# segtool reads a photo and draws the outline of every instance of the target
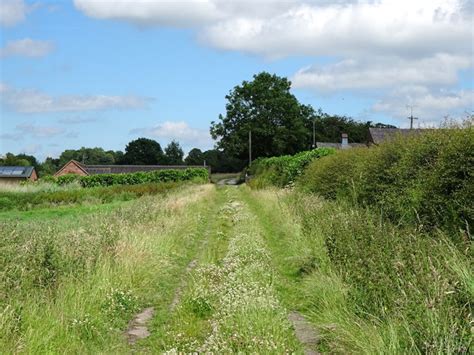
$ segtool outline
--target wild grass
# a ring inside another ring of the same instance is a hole
[[[152,183],[136,185],[119,185],[103,187],[97,187],[85,189],[76,184],[72,184],[50,188],[49,183],[45,186],[41,185],[31,185],[20,186],[16,189],[8,190],[8,192],[0,192],[0,211],[6,211],[13,210],[26,211],[40,208],[44,209],[49,208],[56,208],[62,206],[94,205],[101,204],[110,203],[114,201],[129,201],[145,195],[150,195],[163,194],[183,184],[183,182],[168,182],[164,183]]]
[[[461,253],[445,233],[439,232],[434,236],[415,228],[401,228],[381,219],[377,213],[338,202],[326,201],[318,197],[299,193],[286,193],[264,190],[247,194],[247,198],[267,229],[268,242],[283,277],[279,287],[287,303],[303,312],[318,328],[322,337],[320,348],[321,352],[352,353],[468,353],[472,340],[472,310],[473,290],[472,259],[468,249]]]
[[[57,220],[55,224],[48,222],[0,222],[0,348],[7,353],[99,353],[104,352],[125,353],[130,351],[122,333],[131,315],[143,306],[167,304],[179,280],[179,276],[204,234],[196,234],[203,214],[208,213],[214,191],[210,185],[181,187],[166,196],[144,197],[114,211],[70,219],[66,221]]]

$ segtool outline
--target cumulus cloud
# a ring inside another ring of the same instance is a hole
[[[25,18],[28,8],[25,4],[23,0],[2,0],[0,3],[0,26],[7,27],[13,26],[20,22],[22,22]]]
[[[215,3],[209,0],[168,1],[130,0],[100,1],[88,0],[74,0],[75,7],[88,16],[99,19],[108,19],[121,20],[140,25],[158,25],[174,27],[190,27],[208,23],[218,19],[222,16],[217,9]]]
[[[471,113],[474,111],[474,90],[446,90],[440,89],[434,90],[421,86],[404,86],[394,90],[388,95],[374,104],[372,108],[374,112],[382,112],[400,119],[407,117],[408,113],[406,104],[414,107],[414,116],[421,118],[420,123],[429,124],[442,121],[444,117],[448,116],[455,117],[462,117],[466,116],[466,112]]]
[[[196,27],[200,32],[201,40],[216,48],[243,51],[273,57],[302,54],[309,55],[354,55],[363,56],[368,52],[375,54],[388,53],[409,56],[421,56],[440,51],[469,52],[465,45],[472,40],[472,12],[464,0],[419,0],[415,2],[410,0],[348,1],[253,1],[194,0],[173,2],[168,1],[122,0],[109,1],[75,0],[76,8],[94,18],[122,20],[138,24],[180,27]]]
[[[19,90],[11,87],[4,84],[0,84],[1,101],[3,105],[12,110],[22,113],[38,113],[57,112],[102,110],[115,109],[121,110],[146,108],[152,99],[144,97],[129,95],[131,96],[93,95],[74,95],[52,96],[38,90]]]
[[[99,120],[95,117],[85,117],[76,116],[72,117],[68,117],[64,118],[58,120],[59,123],[66,124],[74,125],[75,124],[80,124],[87,123],[96,122]]]
[[[437,54],[432,57],[408,60],[397,57],[388,57],[372,58],[368,60],[345,60],[324,66],[313,66],[299,70],[292,78],[294,87],[314,89],[319,92],[326,92],[346,90],[389,88],[409,83],[413,85],[453,85],[457,83],[459,70],[469,68],[473,60],[467,57],[445,54]]]
[[[176,122],[170,121],[169,120],[152,127],[138,128],[130,131],[131,134],[141,134],[159,139],[171,140],[175,139],[187,145],[211,147],[213,141],[208,131],[206,130],[194,128],[190,127],[187,122],[181,121]]]
[[[76,8],[93,18],[120,20],[139,25],[147,25],[195,28],[199,42],[218,49],[250,53],[272,59],[298,55],[302,56],[332,58],[333,63],[325,66],[315,65],[300,69],[293,77],[293,82],[296,87],[327,93],[358,90],[369,91],[373,98],[380,98],[373,110],[401,116],[396,107],[407,105],[409,98],[427,109],[419,109],[421,115],[436,116],[436,111],[428,108],[430,104],[446,114],[456,112],[466,106],[471,95],[469,91],[455,90],[461,70],[472,68],[474,6],[471,0],[379,0],[375,1],[353,0],[279,0],[251,1],[200,0],[174,2],[117,0],[113,1],[75,0]],[[407,94],[407,89],[422,88],[425,92]]]
[[[53,51],[54,47],[53,43],[49,41],[35,40],[28,38],[19,40],[9,41],[6,43],[5,47],[0,49],[0,57],[18,56],[31,57],[41,57],[46,55]]]

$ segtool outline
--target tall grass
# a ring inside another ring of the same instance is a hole
[[[414,228],[401,228],[381,219],[377,212],[359,208],[347,203],[329,201],[300,192],[284,193],[266,190],[256,192],[248,193],[247,197],[267,229],[267,240],[273,252],[273,260],[277,263],[284,279],[278,283],[288,307],[295,307],[302,312],[317,326],[321,336],[320,351],[334,353],[467,353],[471,345],[471,339],[473,287],[472,260],[468,251],[461,252],[443,231],[435,236]]]
[[[25,352],[30,353],[124,353],[130,351],[123,336],[123,330],[134,312],[146,305],[163,303],[167,305],[179,278],[179,272],[187,263],[196,243],[203,234],[197,235],[201,215],[209,210],[207,206],[213,190],[207,185],[201,186],[182,187],[165,197],[146,197],[115,211],[75,219],[59,220],[54,224],[50,223],[0,222],[0,349],[7,353]]]

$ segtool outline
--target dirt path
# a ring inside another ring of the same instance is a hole
[[[317,354],[316,349],[317,337],[314,330],[301,314],[289,311],[282,303],[279,292],[275,287],[275,280],[279,278],[278,271],[273,265],[271,252],[266,243],[266,232],[257,213],[252,212],[244,198],[241,188],[222,186],[216,189],[215,216],[207,216],[200,222],[206,225],[206,238],[200,251],[195,255],[183,274],[166,314],[160,316],[160,322],[154,322],[152,329],[143,325],[141,319],[150,320],[147,316],[138,315],[131,323],[129,341],[134,342],[142,336],[150,336],[146,341],[147,351],[163,353],[186,353],[193,352],[216,353],[286,353]]]

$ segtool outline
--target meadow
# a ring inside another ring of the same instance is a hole
[[[322,150],[258,161],[250,168],[253,176],[248,185],[224,186],[201,178],[176,181],[139,181],[135,178],[100,178],[100,186],[84,187],[78,181],[10,187],[0,192],[4,207],[0,215],[0,348],[6,353],[265,353],[319,353],[392,354],[419,353],[468,354],[472,345],[472,304],[474,288],[470,226],[472,222],[474,136],[471,126],[393,141],[377,147],[344,151]],[[147,336],[139,339],[132,332],[138,314],[146,310],[152,317],[141,325]],[[236,176],[212,176],[214,182]]]

